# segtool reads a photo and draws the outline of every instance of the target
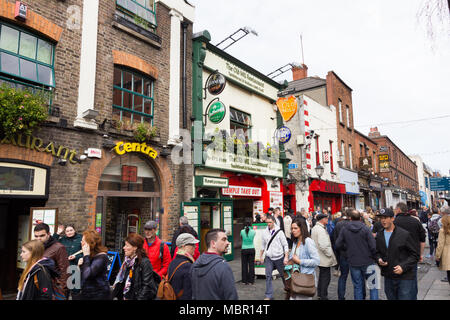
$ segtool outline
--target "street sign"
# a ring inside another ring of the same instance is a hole
[[[450,190],[450,177],[431,177],[429,178],[430,186],[430,190],[433,191],[445,191]]]
[[[292,163],[293,164],[288,164],[288,169],[297,169],[298,168],[298,164]]]

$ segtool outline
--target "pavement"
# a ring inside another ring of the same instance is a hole
[[[434,261],[425,258],[424,263],[419,263],[418,274],[418,300],[450,300],[450,286],[448,282],[443,282],[440,280],[446,277],[446,272],[438,269]],[[245,285],[242,283],[240,250],[235,248],[235,260],[228,262],[233,272],[236,283],[236,287],[238,292],[239,300],[263,300],[265,297],[265,276],[256,276],[255,284],[251,285]],[[278,276],[272,283],[274,288],[274,300],[285,300],[282,279]],[[330,284],[328,290],[328,298],[331,300],[338,300],[337,293],[337,289],[338,277],[333,275],[333,268]],[[346,292],[345,296],[346,300],[353,300],[353,285],[349,274],[346,284]],[[384,280],[382,276],[381,283],[381,288],[379,291],[379,300],[386,300],[386,296],[384,292]],[[367,290],[366,300],[370,298]],[[428,248],[425,248],[425,253],[429,253]],[[316,273],[318,276],[319,272],[317,267]],[[317,296],[312,300],[318,300]]]

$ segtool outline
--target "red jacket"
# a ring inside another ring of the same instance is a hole
[[[143,247],[146,252],[154,270],[161,278],[167,274],[169,265],[171,261],[170,251],[168,245],[164,244],[163,254],[163,258],[161,258],[160,253],[160,248],[161,240],[155,235],[155,241],[149,246],[146,239]]]

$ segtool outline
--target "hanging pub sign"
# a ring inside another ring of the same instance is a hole
[[[28,9],[27,5],[23,3],[20,1],[16,1],[15,8],[15,19],[21,20],[24,21],[27,19],[27,9]]]
[[[216,98],[216,99],[212,100],[208,106],[206,111],[206,115],[211,122],[215,124],[217,124],[221,122],[225,117],[226,113],[226,108],[224,104]],[[206,120],[205,123],[206,125]]]
[[[291,135],[291,131],[288,127],[284,126],[281,126],[283,127],[278,128],[276,132],[277,139],[278,139],[280,143],[286,143],[291,139],[292,133]]]
[[[280,112],[282,117],[285,122],[289,121],[296,113],[298,108],[297,101],[297,99],[293,96],[288,97],[290,98],[279,98],[276,103],[277,107]]]
[[[224,89],[226,85],[226,79],[224,75],[216,71],[209,76],[206,82],[206,88],[210,94],[214,95],[218,95],[223,92]]]
[[[388,172],[390,171],[389,156],[388,154],[382,154],[384,155],[379,155],[379,168],[380,172]]]

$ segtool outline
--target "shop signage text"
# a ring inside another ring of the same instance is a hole
[[[195,179],[195,186],[198,187],[219,187],[226,188],[229,186],[227,178],[210,177],[204,176],[196,176]]]
[[[145,142],[143,143],[126,143],[122,141],[119,141],[114,148],[115,152],[119,155],[124,155],[125,153],[134,152],[139,152],[145,154],[154,159],[156,158],[158,154],[156,150],[149,146],[147,146]]]
[[[223,195],[236,196],[243,196],[260,197],[262,193],[261,192],[261,188],[248,187],[236,186],[229,186],[228,188],[224,188],[222,189],[222,193]]]
[[[385,155],[379,155],[379,168],[380,172],[389,172],[390,170],[389,159],[389,155],[387,154],[383,154]]]
[[[66,160],[68,159],[70,163],[75,164],[77,163],[76,158],[75,158],[77,154],[76,150],[63,146],[62,145],[57,147],[54,142],[49,142],[48,144],[44,144],[44,140],[30,135],[24,136],[20,134],[15,138],[10,138],[4,137],[0,142],[0,144],[11,144],[15,146],[21,147],[40,152],[44,152],[51,153],[55,157]]]
[[[208,113],[208,117],[210,121],[216,124],[220,123],[224,118],[225,117],[226,109],[224,104],[220,101],[215,101],[209,108]]]
[[[264,93],[264,88],[265,84],[264,82],[259,80],[248,72],[240,68],[235,65],[228,62],[226,62],[226,67],[228,74],[229,77],[234,79],[247,86],[259,92]]]
[[[277,106],[285,122],[289,121],[296,113],[298,108],[296,99],[293,95],[288,98],[279,98],[276,103]]]

